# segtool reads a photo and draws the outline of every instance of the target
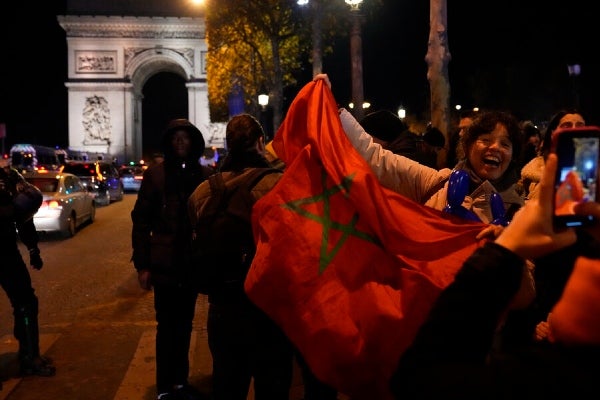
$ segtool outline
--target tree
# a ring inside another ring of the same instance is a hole
[[[243,88],[245,105],[256,115],[258,110],[257,99],[258,91],[262,88],[268,91],[273,112],[273,122],[275,127],[279,126],[283,118],[283,87],[296,83],[292,72],[301,68],[301,55],[307,51],[308,41],[303,39],[302,33],[306,31],[293,11],[295,2],[290,0],[215,0],[208,4],[206,15],[208,48],[207,63],[207,74],[209,90],[209,101],[211,105],[211,120],[222,121],[227,119],[227,100],[233,87]]]
[[[440,152],[442,157],[446,156],[449,142],[450,114],[449,106],[450,88],[448,70],[448,64],[451,58],[448,45],[447,24],[447,0],[430,0],[430,31],[428,43],[428,49],[425,60],[428,66],[427,78],[430,84],[431,104],[431,123],[443,133],[445,137],[445,152]]]
[[[278,128],[283,118],[284,88],[296,86],[295,74],[302,69],[305,56],[311,51],[309,59],[313,62],[313,73],[321,71],[323,56],[332,52],[331,42],[333,38],[346,35],[349,30],[350,14],[347,4],[342,0],[310,0],[311,8],[300,7],[295,0],[212,0],[207,4],[206,19],[208,48],[207,63],[207,72],[212,121],[226,121],[228,117],[227,102],[232,90],[243,91],[245,105],[251,113],[258,114],[257,93],[262,89],[268,91],[273,112],[274,129]],[[368,0],[367,11],[381,5],[381,0]]]

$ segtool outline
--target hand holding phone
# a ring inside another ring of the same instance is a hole
[[[554,224],[558,227],[572,227],[588,225],[596,220],[595,216],[575,214],[574,205],[585,202],[598,202],[598,169],[600,158],[600,128],[595,126],[586,126],[586,127],[563,129],[555,132],[552,137],[552,151],[558,156],[558,166],[555,179]]]

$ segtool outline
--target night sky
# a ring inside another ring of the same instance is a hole
[[[467,107],[500,108],[512,111],[520,118],[544,122],[554,111],[578,101],[589,123],[600,123],[596,98],[600,88],[600,69],[597,60],[597,33],[590,4],[580,0],[573,0],[559,8],[550,8],[548,2],[507,0],[482,6],[480,1],[448,1],[448,37],[451,60],[449,66],[452,105],[459,103]],[[52,1],[33,14],[27,14],[33,7],[25,2],[0,5],[0,121],[7,125],[6,152],[12,143],[23,142],[68,146],[66,72],[66,44],[65,35],[55,17],[65,13],[65,0]],[[384,7],[368,16],[363,27],[363,62],[365,99],[373,104],[374,109],[389,109],[395,111],[401,103],[409,112],[425,118],[429,105],[429,90],[425,58],[429,33],[429,2],[424,0],[383,0]],[[348,39],[344,38],[335,43],[334,53],[324,58],[324,69],[332,80],[334,94],[341,105],[350,99],[350,60]],[[310,77],[305,72],[298,87],[287,91],[289,102]],[[569,77],[567,64],[581,64],[581,76]]]

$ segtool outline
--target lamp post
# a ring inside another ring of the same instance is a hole
[[[406,109],[401,105],[398,110],[397,113],[399,118],[403,121],[406,116]]]
[[[352,95],[352,103],[355,105],[362,105],[364,102],[363,75],[362,60],[362,39],[361,35],[362,15],[360,8],[363,0],[344,0],[350,6],[353,19],[350,35],[351,59]],[[354,116],[359,122],[364,116],[364,108],[360,106],[354,106],[353,111]]]
[[[272,138],[272,124],[270,123],[270,119],[268,115],[268,111],[267,107],[269,102],[269,96],[263,88],[258,96],[258,103],[260,106],[260,122],[262,126],[268,141]]]
[[[269,97],[268,94],[264,93],[260,93],[258,96],[258,104],[260,105],[262,110],[264,111],[268,105],[269,101]]]

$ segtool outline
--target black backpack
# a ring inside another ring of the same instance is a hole
[[[208,178],[211,190],[211,195],[204,207],[202,215],[199,216],[193,232],[191,250],[191,260],[192,282],[199,293],[210,295],[216,293],[222,294],[243,292],[243,286],[245,278],[255,253],[255,246],[251,223],[251,214],[255,199],[250,190],[267,174],[282,171],[274,168],[252,168],[240,175],[232,177],[225,181],[221,173],[215,173]]]

